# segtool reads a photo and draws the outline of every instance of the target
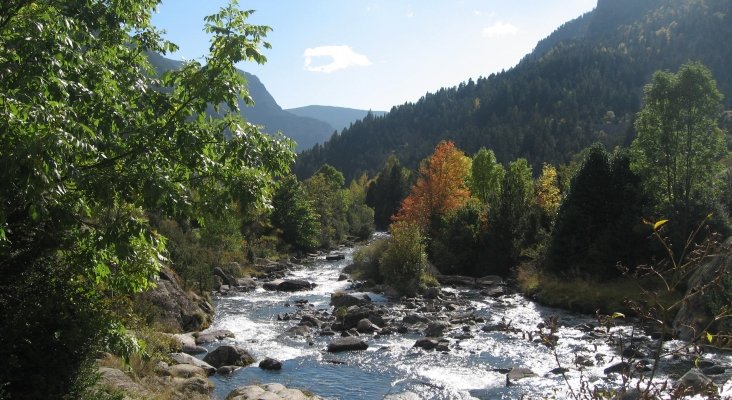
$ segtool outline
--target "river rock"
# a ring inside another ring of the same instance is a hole
[[[417,340],[413,346],[427,350],[431,350],[435,349],[438,345],[439,344],[438,340],[431,338],[422,338]]]
[[[422,315],[415,313],[409,313],[402,318],[402,322],[408,324],[424,323],[426,324],[432,321],[428,318]]]
[[[337,309],[337,308],[342,307],[349,307],[358,305],[362,305],[367,304],[372,302],[371,298],[365,293],[347,293],[339,291],[331,294],[330,305]]]
[[[219,267],[214,267],[213,272],[214,276],[219,276],[217,277],[221,278],[223,284],[232,287],[236,287],[238,284],[237,279],[232,276],[224,271]]]
[[[369,319],[373,323],[380,327],[385,325],[385,322],[382,316],[377,313],[374,309],[364,306],[352,306],[347,309],[346,315],[342,318],[342,329],[347,330],[356,327],[359,321],[363,319]]]
[[[204,357],[203,361],[208,363],[212,366],[217,368],[225,365],[240,366],[246,366],[254,362],[254,358],[247,352],[247,350],[241,347],[233,345],[222,345],[210,352]]]
[[[536,376],[536,374],[531,370],[527,368],[519,367],[514,367],[509,371],[507,375],[507,379],[511,381],[515,381],[524,378]]]
[[[223,366],[218,368],[216,371],[217,374],[222,375],[228,375],[232,373],[240,367],[235,366],[231,365],[226,365],[228,366]]]
[[[438,337],[442,336],[445,331],[450,327],[449,323],[445,321],[435,321],[429,323],[427,327],[424,331],[425,336],[430,337]]]
[[[299,336],[304,337],[309,336],[311,332],[311,328],[309,326],[305,325],[297,325],[290,328],[286,331],[285,331],[284,335],[290,337],[297,337]]]
[[[177,274],[170,267],[164,266],[158,274],[155,287],[147,291],[135,295],[136,300],[143,304],[148,304],[156,315],[156,324],[168,327],[173,331],[187,332],[205,329],[211,322],[214,312],[213,306],[200,296],[184,289]]]
[[[276,291],[292,292],[297,291],[308,290],[312,289],[315,285],[309,282],[304,280],[292,279],[282,280],[284,279],[278,279],[273,281],[267,282],[262,285],[265,290]]]
[[[713,384],[712,380],[701,372],[698,368],[692,368],[682,376],[676,384],[676,386],[680,386],[689,389],[693,389],[693,394],[697,394],[701,393],[710,388]]]
[[[221,340],[225,338],[234,338],[233,332],[226,330],[214,330],[210,331],[199,332],[196,336],[196,344],[201,344],[210,343]]]
[[[190,377],[200,376],[205,378],[208,374],[204,369],[198,366],[193,365],[189,364],[179,364],[171,366],[167,369],[167,373],[171,376],[178,378],[192,378]]]
[[[383,400],[421,400],[420,396],[413,392],[403,392],[401,393],[391,394],[384,396]]]
[[[343,254],[331,254],[326,256],[326,260],[331,261],[345,260],[345,255]]]
[[[170,355],[172,359],[176,362],[180,364],[188,364],[196,366],[202,368],[208,375],[212,375],[216,372],[216,368],[204,361],[185,353],[171,353]]]
[[[136,382],[130,377],[120,370],[106,367],[101,367],[98,369],[101,380],[105,386],[121,391],[140,398],[150,398],[151,394],[149,391]]]
[[[312,400],[320,400],[323,398],[313,395],[308,395],[297,389],[291,389],[276,383],[271,383],[264,385],[251,385],[237,388],[227,395],[226,400]]]
[[[368,319],[362,319],[357,323],[357,327],[356,328],[358,332],[363,333],[371,333],[375,332],[380,331],[380,328],[374,324]]]
[[[257,285],[255,280],[249,277],[244,277],[246,278],[241,278],[237,279],[237,284],[240,291],[250,291],[256,289]]]
[[[322,326],[323,322],[311,315],[306,314],[301,318],[300,325],[304,325],[316,328],[320,328]]]
[[[281,370],[282,368],[282,362],[278,360],[271,358],[268,357],[261,361],[260,361],[259,365],[258,365],[260,369],[267,370]]]
[[[368,344],[364,341],[357,337],[350,336],[348,337],[343,337],[335,339],[330,343],[328,344],[327,351],[330,352],[341,352],[346,351],[365,350],[368,348]]]
[[[717,279],[720,273],[729,273],[732,269],[732,252],[730,248],[732,244],[732,237],[725,241],[722,249],[706,259],[700,266],[696,268],[686,284],[687,290],[685,297],[673,322],[673,327],[677,334],[679,340],[692,341],[711,324],[715,321],[715,316],[710,310],[709,305],[713,300],[719,289],[715,287],[708,287],[709,283]],[[732,329],[732,323],[726,318],[716,323],[716,328],[723,331]]]
[[[213,386],[209,380],[203,377],[197,376],[185,379],[174,378],[174,384],[178,393],[186,395],[182,398],[188,398],[193,397],[194,394],[203,395],[207,398]]]

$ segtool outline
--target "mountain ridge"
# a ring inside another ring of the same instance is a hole
[[[375,174],[391,154],[396,155],[406,167],[415,168],[440,140],[452,140],[467,153],[472,154],[483,146],[494,149],[499,160],[504,163],[519,157],[526,157],[537,172],[545,161],[555,164],[568,162],[573,154],[598,141],[611,148],[629,143],[633,136],[632,121],[641,104],[643,87],[656,69],[674,70],[689,60],[701,61],[711,69],[722,92],[726,94],[725,106],[732,109],[732,73],[729,64],[732,59],[732,44],[719,38],[732,37],[732,2],[693,0],[651,0],[647,2],[601,0],[594,10],[564,24],[542,41],[514,67],[503,72],[464,82],[457,86],[428,93],[416,102],[394,107],[387,115],[362,121],[299,156],[294,170],[303,179],[324,163],[332,164],[349,179],[364,173]]]

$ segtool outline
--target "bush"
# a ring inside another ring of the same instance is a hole
[[[425,269],[426,261],[425,247],[423,243],[423,238],[418,224],[401,221],[392,224],[390,228],[391,236],[388,247],[379,260],[381,274],[387,282],[402,293],[410,295],[415,294],[419,288],[422,275]]]
[[[375,240],[367,246],[361,247],[356,251],[354,255],[353,274],[356,279],[367,280],[377,283],[383,283],[383,277],[380,271],[380,259],[389,247],[389,241],[387,238],[380,238]]]

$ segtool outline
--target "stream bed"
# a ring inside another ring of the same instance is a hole
[[[411,392],[424,399],[476,399],[567,398],[570,389],[577,391],[582,379],[594,386],[613,386],[620,380],[618,374],[605,374],[604,369],[621,361],[616,344],[586,328],[598,324],[594,317],[541,306],[517,294],[493,298],[483,296],[472,288],[442,288],[444,293],[463,302],[472,315],[485,322],[454,326],[443,336],[449,340],[449,352],[429,351],[412,346],[425,335],[416,329],[403,334],[380,335],[362,334],[369,346],[367,350],[329,353],[325,350],[335,336],[318,336],[317,330],[307,337],[288,337],[284,333],[299,322],[299,318],[283,321],[278,316],[305,311],[334,312],[329,300],[333,292],[350,289],[351,282],[337,280],[343,268],[352,262],[352,249],[344,249],[345,260],[327,261],[324,257],[288,272],[287,278],[307,280],[317,285],[312,290],[293,293],[266,291],[260,287],[253,291],[236,293],[215,298],[216,314],[211,329],[225,329],[234,333],[235,338],[225,340],[246,348],[258,361],[270,356],[283,362],[280,371],[264,371],[255,363],[225,376],[211,376],[215,386],[214,398],[223,399],[234,388],[248,384],[276,382],[286,386],[306,390],[328,399],[383,399],[385,395]],[[537,325],[551,316],[556,316],[558,324],[556,352],[525,332],[537,331]],[[395,316],[403,315],[406,311],[402,303],[392,303],[377,293],[368,293],[373,301]],[[506,371],[520,367],[530,369],[536,376],[523,378],[507,386]],[[574,364],[579,355],[587,358],[581,372]],[[631,327],[618,327],[616,334],[631,334]],[[730,365],[730,357],[717,355],[717,362]],[[555,373],[560,364],[570,370],[564,375]],[[484,326],[511,326],[506,330],[489,330]]]

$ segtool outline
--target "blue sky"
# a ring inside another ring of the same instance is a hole
[[[315,104],[388,111],[392,106],[416,101],[425,94],[512,67],[541,40],[562,24],[595,8],[596,0],[441,0],[380,0],[240,0],[240,8],[256,10],[249,23],[267,25],[274,29],[267,37],[273,48],[265,51],[268,61],[265,65],[243,64],[239,68],[257,75],[282,107],[289,108]],[[181,50],[169,57],[180,59],[195,59],[205,55],[208,48],[208,38],[203,31],[203,17],[216,12],[226,0],[163,0],[153,20],[156,26],[167,31],[166,38],[179,45]]]

